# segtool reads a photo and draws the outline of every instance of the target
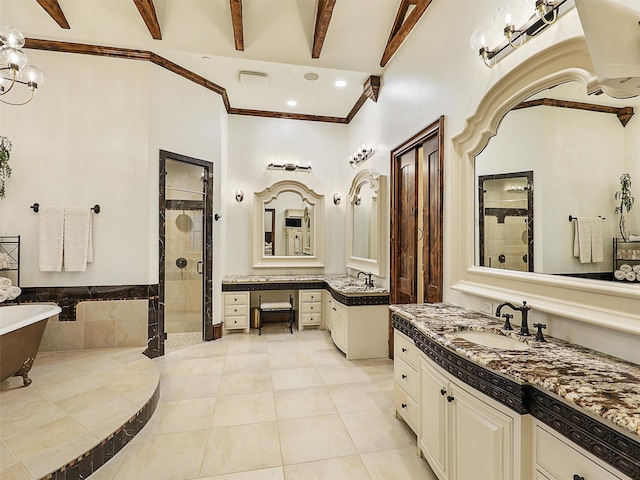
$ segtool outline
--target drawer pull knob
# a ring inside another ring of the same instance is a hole
[[[403,353],[406,353],[407,351],[407,349],[403,347],[402,350]]]
[[[405,409],[407,408],[407,404],[403,403],[402,402],[401,406],[404,410]],[[575,476],[574,477],[575,479]]]
[[[585,480],[585,478],[584,477],[577,474],[574,474],[573,476],[573,480]]]
[[[450,396],[448,396],[446,397],[448,402],[451,403],[453,400],[454,402],[454,397]]]
[[[440,392],[443,397],[446,393],[446,390],[442,389],[441,388]]]
[[[406,379],[408,377],[404,374],[402,374],[402,379]]]

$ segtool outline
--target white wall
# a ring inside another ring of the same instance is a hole
[[[227,205],[226,216],[221,221],[225,223],[227,244],[230,248],[229,254],[224,256],[224,274],[270,273],[265,269],[253,270],[250,249],[253,193],[258,192],[278,181],[289,179],[302,182],[317,193],[325,197],[325,273],[345,273],[344,241],[345,235],[345,201],[337,206],[333,204],[333,193],[340,192],[345,199],[350,184],[347,178],[349,167],[346,139],[347,129],[346,125],[290,120],[247,117],[243,116],[229,116],[229,160],[224,201]],[[297,172],[267,171],[266,167],[270,160],[278,164],[298,161],[303,165],[311,163],[312,169],[311,173]],[[238,188],[245,192],[244,202],[236,202],[234,193]],[[294,269],[289,272],[307,272],[308,270]],[[272,271],[281,274],[286,272]]]

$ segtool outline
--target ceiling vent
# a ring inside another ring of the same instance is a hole
[[[239,78],[241,85],[251,87],[269,87],[269,79],[268,74],[262,72],[244,71],[240,71]]]

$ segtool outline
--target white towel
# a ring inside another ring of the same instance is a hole
[[[66,207],[64,210],[64,266],[66,271],[86,271],[87,262],[92,262],[93,258],[92,229],[92,220],[91,209],[88,207]]]
[[[0,253],[0,270],[4,269],[8,269],[10,268],[10,264],[9,257],[8,255],[4,253]]]
[[[575,222],[574,249],[574,257],[579,257],[581,263],[591,263],[591,247],[592,225],[591,217],[578,217]]]
[[[39,270],[45,272],[58,272],[62,270],[63,247],[64,215],[64,207],[40,206],[39,213]]]
[[[10,278],[0,276],[0,289],[5,289],[9,288],[12,284],[12,282]]]
[[[16,286],[10,286],[5,290],[7,297],[8,300],[12,300],[18,297],[21,293],[21,291],[20,287]]]
[[[620,270],[616,270],[615,272],[614,270],[614,275],[615,279],[620,281],[625,280],[626,276],[626,273]]]
[[[603,240],[602,225],[603,220],[599,217],[593,217],[591,220],[592,227],[591,242],[591,259],[592,263],[596,263],[603,262],[604,258]]]
[[[4,289],[0,289],[0,303],[1,303],[7,300],[7,294],[5,290]]]

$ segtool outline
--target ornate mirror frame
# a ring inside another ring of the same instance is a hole
[[[374,174],[368,170],[362,170],[353,179],[348,195],[346,235],[346,267],[372,273],[376,276],[385,276],[386,260],[386,250],[385,248],[387,244],[385,240],[386,226],[385,221],[389,218],[386,214],[386,176]],[[369,185],[373,192],[373,200],[377,202],[376,217],[377,231],[375,259],[354,256],[353,248],[354,224],[353,206],[362,187]]]
[[[253,220],[253,234],[251,244],[253,264],[253,268],[299,268],[324,267],[324,196],[318,194],[302,183],[291,180],[284,180],[275,183],[261,191],[254,193],[253,210],[252,216]],[[310,217],[313,228],[313,237],[310,241],[314,251],[312,255],[290,256],[281,256],[265,255],[263,241],[265,204],[275,199],[283,192],[292,192],[300,195],[301,199],[313,207],[313,212]]]
[[[582,82],[590,93],[599,89],[585,39],[581,37],[561,42],[527,59],[495,83],[480,102],[474,114],[466,120],[464,131],[452,138],[454,161],[451,167],[452,187],[456,194],[449,197],[452,212],[458,212],[452,219],[450,238],[459,240],[451,242],[451,288],[456,291],[498,301],[526,302],[534,310],[636,335],[640,335],[640,289],[635,285],[533,273],[493,269],[474,265],[474,214],[475,210],[474,157],[483,150],[490,138],[496,134],[500,121],[511,108],[537,92],[568,81]]]

